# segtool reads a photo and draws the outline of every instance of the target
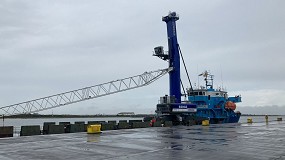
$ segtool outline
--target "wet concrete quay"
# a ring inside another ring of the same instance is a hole
[[[175,159],[234,159],[285,159],[285,125],[284,121],[279,122],[274,121],[269,123],[237,124],[219,124],[207,126],[185,126],[163,127],[158,127],[134,129],[129,129],[105,131],[100,134],[73,133],[65,134],[43,135],[6,138],[0,139],[0,160],[42,160],[55,159],[59,160],[74,159],[78,160],[95,159]]]

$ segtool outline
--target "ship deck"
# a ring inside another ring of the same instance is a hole
[[[14,160],[18,159],[25,160],[38,160],[55,159],[59,160],[74,159],[78,160],[95,159],[153,159],[151,160],[160,159],[225,159],[285,159],[285,123],[276,121],[267,123],[237,124],[219,124],[207,126],[182,126],[151,128],[133,129],[106,131],[100,134],[72,133],[68,134],[46,135],[23,137],[16,137],[0,139],[0,160]]]

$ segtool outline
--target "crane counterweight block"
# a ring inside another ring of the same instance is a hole
[[[96,85],[62,93],[37,99],[24,102],[6,106],[0,108],[0,115],[5,116],[35,113],[41,111],[47,110],[53,108],[58,107],[83,101],[104,96],[137,88],[145,86],[150,84],[174,69],[170,67],[170,68],[155,70],[157,71],[145,72],[142,74],[130,77]]]

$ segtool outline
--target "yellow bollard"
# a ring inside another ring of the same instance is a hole
[[[253,123],[253,122],[252,118],[248,118],[247,121],[247,123]]]
[[[87,129],[87,133],[90,134],[101,133],[101,124],[96,124],[94,125],[88,125]]]
[[[202,122],[202,126],[209,126],[209,120],[203,120]]]

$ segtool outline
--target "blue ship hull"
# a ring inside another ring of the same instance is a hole
[[[211,125],[212,124],[223,123],[235,123],[239,122],[239,121],[241,114],[242,113],[237,112],[237,113],[232,110],[228,109],[222,109],[224,108],[217,109],[199,108],[197,108],[197,110],[194,120],[195,118],[196,123],[199,124],[204,120],[210,120]]]
[[[237,123],[239,121],[241,114],[236,113],[231,115],[226,119],[226,121],[224,122],[229,123]]]

